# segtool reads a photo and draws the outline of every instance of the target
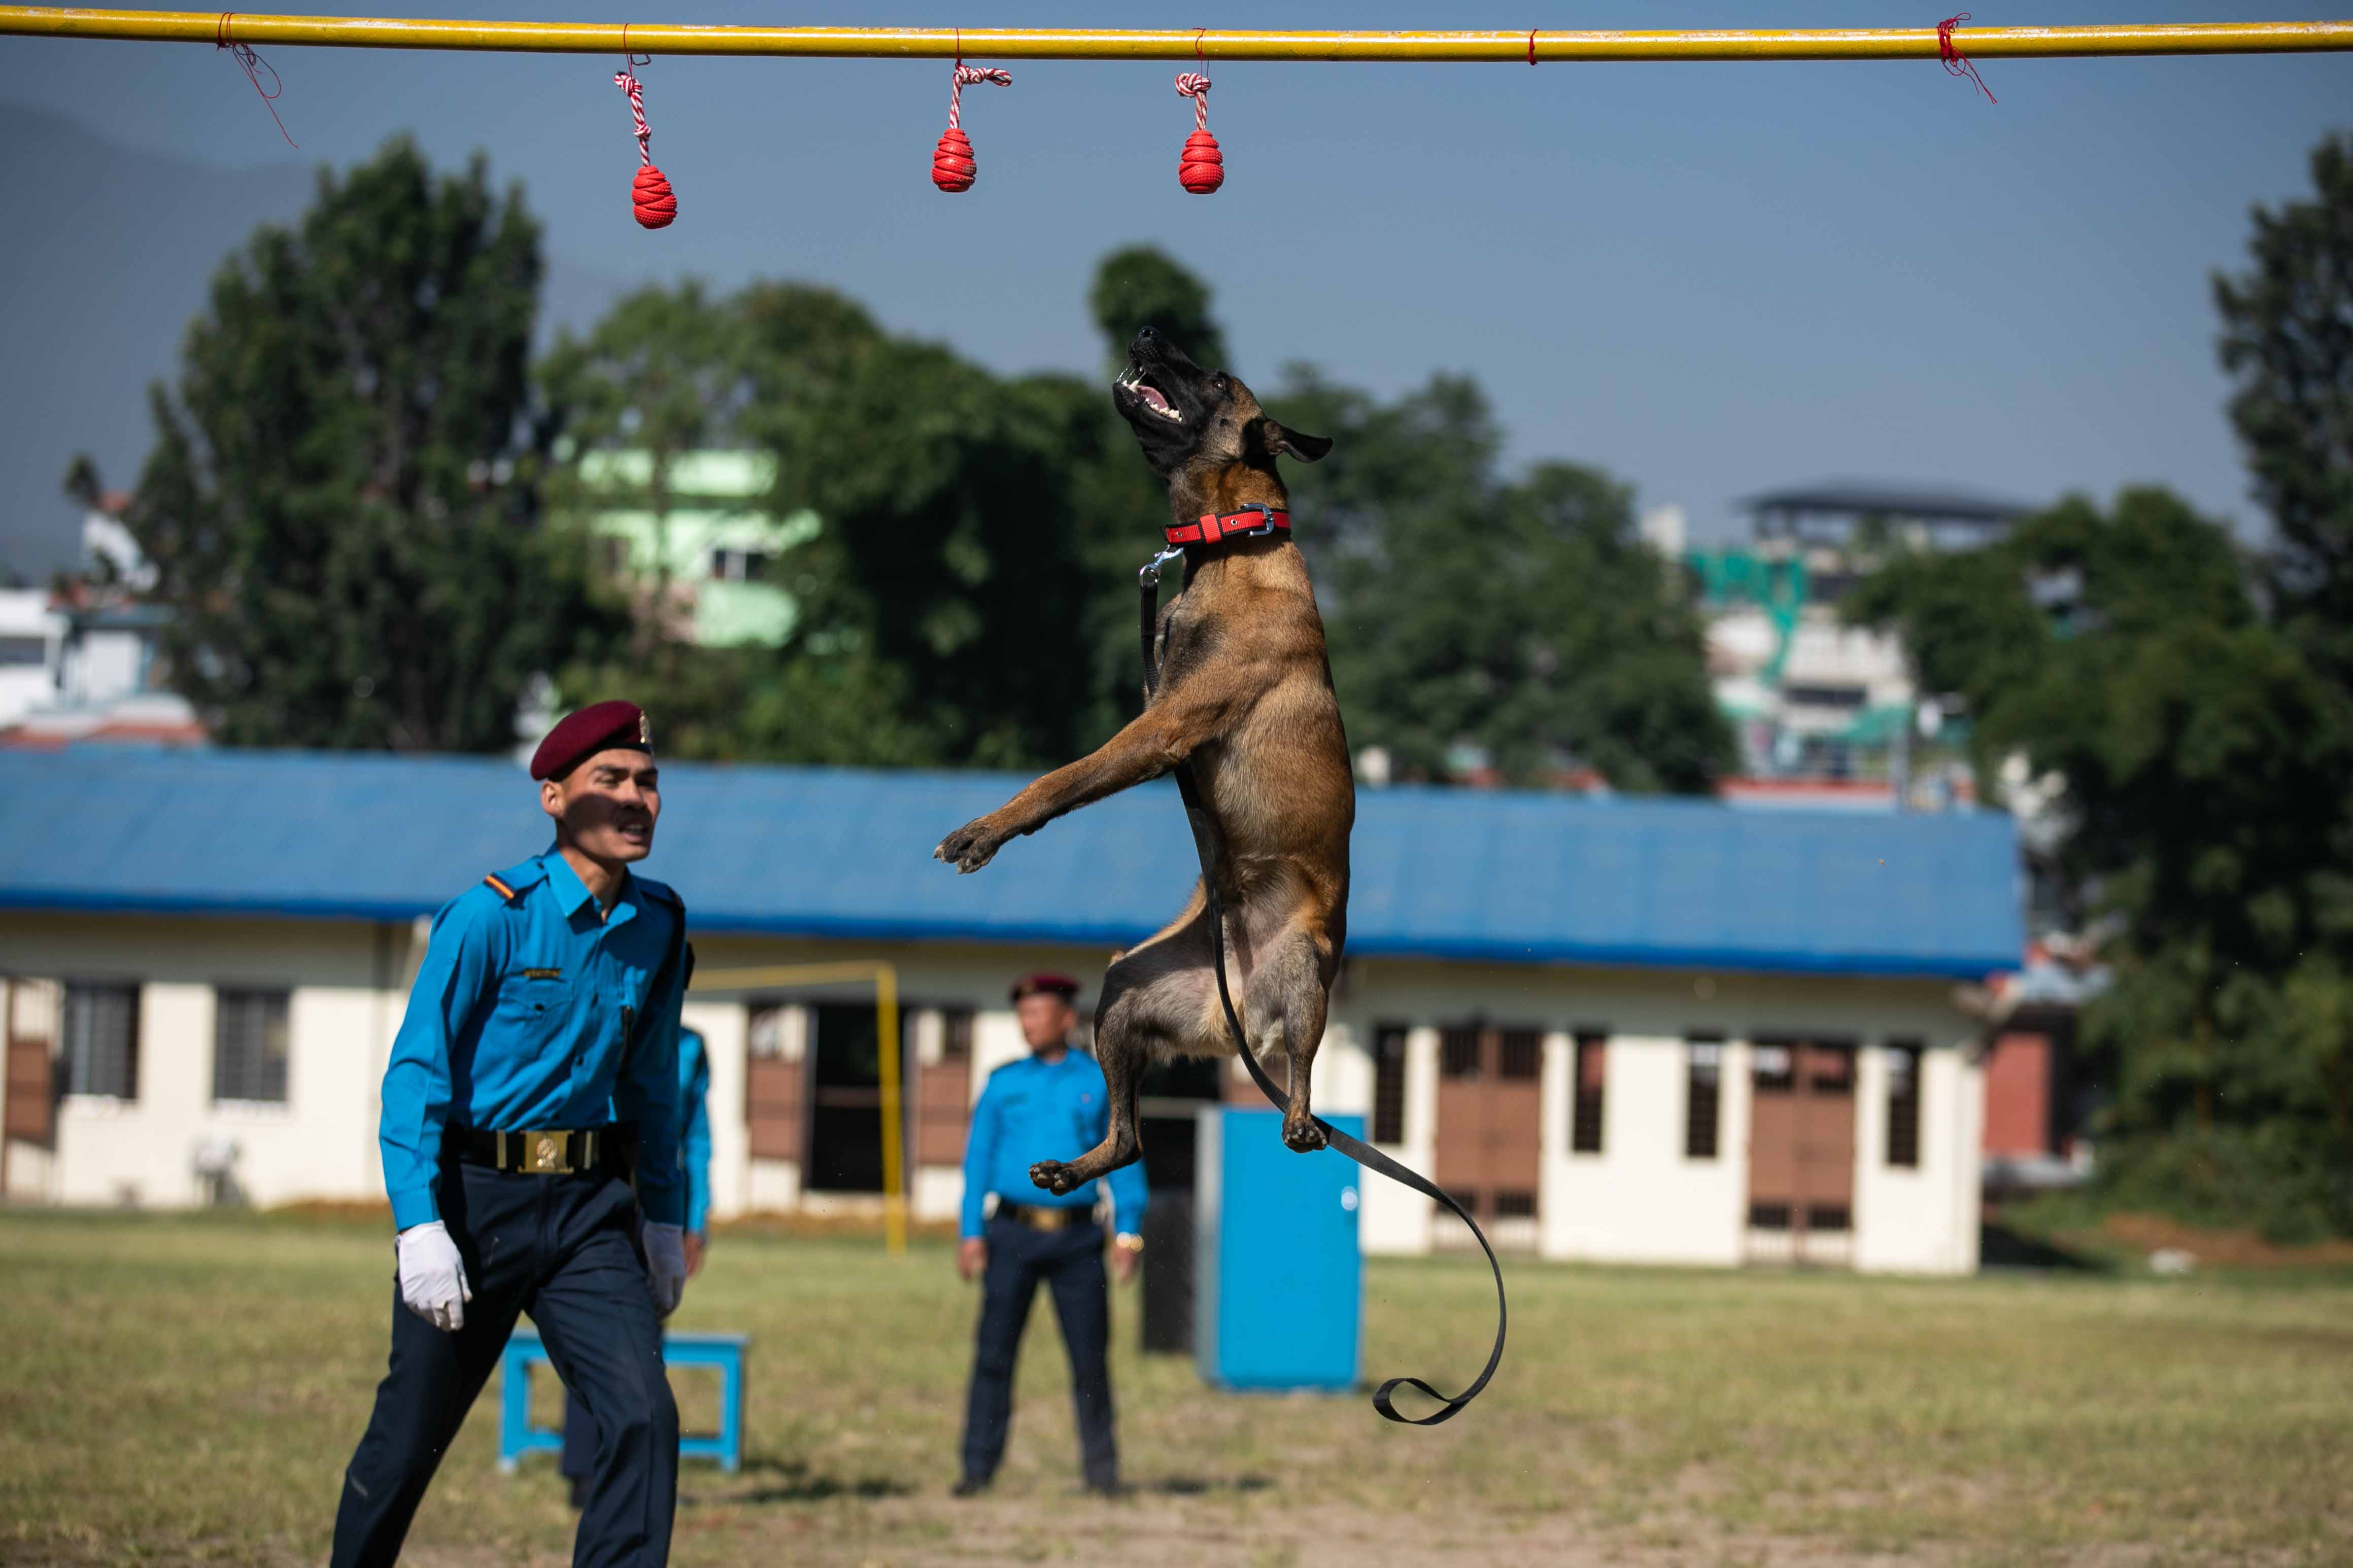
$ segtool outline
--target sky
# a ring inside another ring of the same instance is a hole
[[[349,163],[406,130],[440,163],[485,153],[496,178],[523,182],[562,280],[555,313],[585,318],[621,286],[697,275],[726,289],[763,276],[826,282],[860,298],[892,328],[943,341],[998,371],[1100,368],[1083,292],[1097,258],[1132,241],[1161,245],[1210,281],[1240,375],[1264,385],[1299,360],[1386,396],[1444,372],[1473,374],[1490,393],[1514,464],[1556,457],[1599,465],[1637,486],[1642,506],[1682,505],[1702,541],[1735,533],[1743,495],[1834,475],[1955,485],[2027,500],[2161,481],[2255,536],[2262,528],[2223,411],[2209,275],[2243,258],[2250,205],[2307,193],[2306,153],[2324,132],[2353,126],[2353,56],[1980,62],[1996,105],[1931,62],[1493,66],[1212,63],[1209,121],[1228,160],[1224,191],[1195,198],[1175,178],[1193,109],[1172,89],[1173,64],[1009,62],[1013,85],[965,90],[980,180],[958,197],[934,192],[927,167],[946,111],[946,62],[657,58],[641,69],[655,159],[679,192],[679,222],[648,234],[628,216],[635,151],[627,103],[607,58],[271,48],[291,151],[233,61],[205,46],[0,38],[0,107],[69,122],[148,170],[134,215],[98,175],[0,162],[0,283],[16,342],[0,426],[0,550],[23,570],[70,534],[57,480],[74,449],[97,452],[115,484],[132,479],[149,437],[144,386],[171,371],[177,329],[235,237],[298,208],[311,166]],[[1478,13],[1461,3],[1200,4],[1180,26],[1922,26],[1937,16],[1831,0],[1803,7],[1658,0]],[[808,24],[1166,26],[1141,8],[1001,0],[971,18],[909,5],[834,0]],[[2081,0],[2060,13],[1978,15],[1979,24],[2322,17],[2343,8],[2293,0]],[[622,21],[612,0],[494,0],[480,15]],[[704,0],[668,20],[776,22],[773,7]],[[372,13],[449,16],[452,0]],[[102,266],[76,247],[117,232]]]

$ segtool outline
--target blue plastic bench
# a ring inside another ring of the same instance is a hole
[[[681,1435],[680,1450],[681,1457],[714,1458],[730,1474],[740,1469],[742,1451],[744,1350],[749,1336],[741,1333],[682,1332],[664,1335],[663,1354],[668,1366],[714,1366],[721,1375],[720,1427],[716,1434]],[[560,1452],[563,1443],[560,1429],[533,1426],[530,1416],[530,1373],[533,1364],[551,1364],[544,1344],[536,1331],[520,1329],[513,1333],[502,1355],[499,1464],[501,1470],[513,1473],[523,1455],[536,1451]]]

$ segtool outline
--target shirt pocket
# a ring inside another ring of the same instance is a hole
[[[501,979],[493,1017],[493,1031],[506,1042],[519,1046],[533,1056],[569,1047],[575,992],[572,979],[516,972]]]

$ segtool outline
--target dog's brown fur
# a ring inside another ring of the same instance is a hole
[[[965,873],[984,867],[1004,844],[1066,813],[1190,763],[1212,825],[1229,984],[1254,1052],[1282,1051],[1290,1067],[1282,1138],[1303,1152],[1325,1143],[1310,1110],[1310,1076],[1344,942],[1355,785],[1322,625],[1304,562],[1286,533],[1187,547],[1186,584],[1158,618],[1159,683],[1142,714],[1093,754],[1040,777],[1003,806],[952,833],[934,852]],[[1113,397],[1167,488],[1172,516],[1180,523],[1257,503],[1287,508],[1276,457],[1321,458],[1330,442],[1283,429],[1236,377],[1201,370],[1149,329],[1139,334]],[[1233,1055],[1218,993],[1206,897],[1198,882],[1177,920],[1111,963],[1096,1010],[1095,1046],[1111,1103],[1108,1137],[1071,1163],[1040,1162],[1029,1173],[1038,1185],[1061,1194],[1140,1157],[1136,1089],[1153,1057]],[[1181,423],[1153,410],[1153,395],[1181,412]]]

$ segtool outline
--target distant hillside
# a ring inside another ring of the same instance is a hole
[[[146,387],[173,374],[185,325],[202,305],[213,269],[261,223],[295,218],[314,189],[314,167],[295,162],[240,172],[122,147],[69,119],[18,104],[0,104],[12,137],[1,185],[15,222],[0,254],[0,298],[9,301],[5,375],[0,375],[0,576],[14,572],[37,583],[74,560],[79,520],[59,491],[59,479],[75,451],[92,452],[111,485],[130,486],[151,442]],[[551,259],[542,324],[590,320],[620,289],[617,284]]]

